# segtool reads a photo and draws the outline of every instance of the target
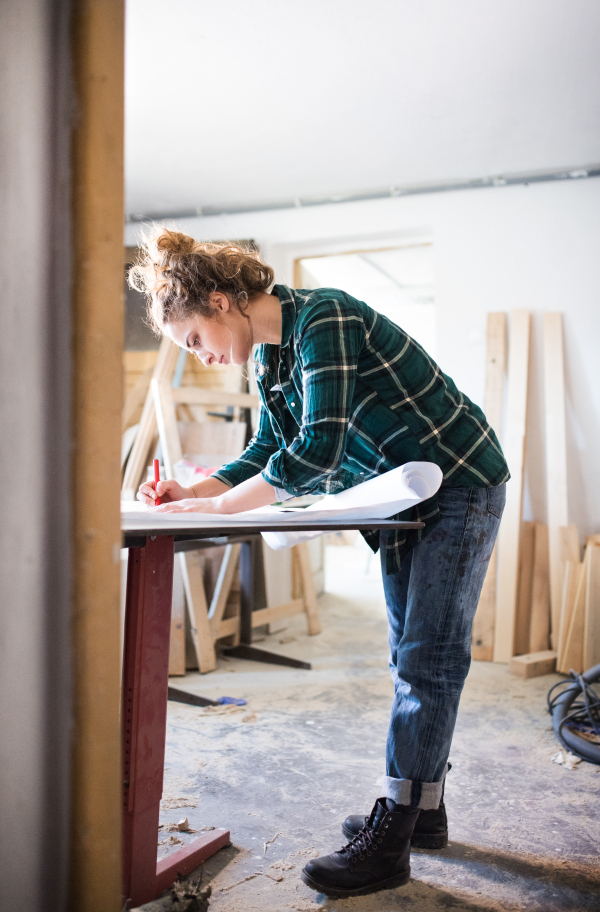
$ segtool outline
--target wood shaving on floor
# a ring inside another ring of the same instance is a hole
[[[581,763],[581,759],[569,751],[564,750],[560,750],[551,756],[552,761],[568,769],[572,770],[576,769],[579,763]]]
[[[266,855],[268,845],[272,844],[278,837],[282,835],[280,832],[277,832],[272,838],[264,842],[264,852]]]
[[[186,797],[168,797],[161,800],[160,806],[161,810],[175,809],[180,808],[196,808],[200,799],[198,796],[190,796]]]

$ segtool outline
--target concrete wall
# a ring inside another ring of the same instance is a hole
[[[478,402],[483,402],[486,312],[526,308],[534,312],[525,516],[544,522],[546,510],[541,345],[541,314],[545,311],[563,311],[565,328],[570,522],[577,523],[582,534],[600,531],[600,276],[600,179],[592,179],[453,192],[290,210],[185,220],[178,225],[199,238],[253,238],[259,243],[264,256],[276,269],[278,281],[292,283],[294,257],[389,244],[412,237],[433,237],[436,272],[436,302],[439,363],[465,393]],[[127,243],[135,243],[140,227],[131,224],[126,231]]]
[[[0,905],[1,909],[53,912],[67,908],[70,704],[70,594],[69,473],[70,451],[70,311],[69,156],[71,101],[69,84],[68,3],[48,0],[4,0],[0,5],[0,59],[2,63],[2,91],[0,95],[0,206],[2,213],[0,260],[1,329],[0,334],[0,464],[2,468],[0,526],[0,860]]]

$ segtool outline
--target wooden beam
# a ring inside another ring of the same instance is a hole
[[[191,635],[195,650],[200,674],[212,671],[216,668],[216,656],[211,628],[209,623],[207,606],[201,567],[197,555],[190,552],[178,554],[191,628]]]
[[[293,551],[299,568],[304,604],[304,609],[307,617],[308,635],[314,635],[320,633],[322,629],[320,622],[314,579],[310,559],[310,555],[307,543],[306,542],[295,545]]]
[[[580,557],[579,535],[577,528],[573,523],[560,529],[560,541],[561,549],[560,558],[564,566],[563,577],[563,588],[557,654],[557,666],[560,667],[565,644],[566,635],[571,619],[579,575]]]
[[[587,576],[583,641],[583,669],[587,670],[600,663],[600,543],[594,542],[589,545],[589,559],[587,569]]]
[[[172,390],[173,401],[178,404],[210,406],[232,406],[252,409],[258,408],[260,400],[258,396],[247,393],[233,392],[185,386]]]
[[[568,674],[572,669],[580,674],[583,670],[583,642],[585,619],[585,611],[588,568],[590,553],[590,544],[585,549],[584,559],[579,571],[576,593],[568,629],[566,634],[564,650],[556,669],[562,673]]]
[[[568,524],[567,475],[564,365],[562,313],[544,313],[544,397],[547,501],[549,537],[550,571],[551,635],[552,647],[556,649],[558,645],[563,584],[564,564],[561,558],[560,529]]]
[[[529,653],[539,653],[549,649],[550,621],[549,582],[549,555],[548,528],[545,523],[534,523],[535,533],[533,571],[531,593],[531,609],[529,639]]]
[[[186,674],[185,648],[185,595],[181,570],[179,563],[176,559],[174,563],[172,607],[169,650],[169,663],[168,672],[169,676],[182,676]]]
[[[555,672],[556,660],[556,653],[550,650],[546,650],[533,653],[516,656],[511,659],[510,664],[510,673],[527,678],[535,677],[549,674]]]
[[[147,393],[140,420],[138,432],[127,463],[122,486],[122,494],[125,499],[134,499],[139,486],[144,479],[144,475],[148,462],[151,448],[156,438],[157,431],[156,416],[152,390]],[[167,337],[163,337],[152,379],[156,381],[166,380],[171,381],[177,361],[179,348]]]
[[[500,441],[502,436],[502,417],[507,355],[507,327],[506,312],[492,312],[487,314],[486,374],[484,401],[484,410],[488,421]],[[494,628],[496,607],[497,547],[495,545],[490,559],[474,621],[472,637],[472,655],[474,659],[491,661],[493,657]]]
[[[119,912],[123,906],[121,898],[121,778],[120,689],[120,515],[119,508],[121,417],[123,397],[122,341],[123,337],[123,108],[124,86],[124,0],[81,0],[71,8],[73,76],[75,95],[72,158],[73,328],[72,476],[73,596],[72,639],[73,716],[71,735],[71,832],[69,878],[69,909],[73,912]],[[35,838],[52,839],[49,832]]]
[[[524,462],[525,458],[529,367],[530,331],[531,318],[528,310],[511,311],[508,371],[507,417],[506,431],[503,437],[503,448],[511,473],[511,478],[507,484],[507,497],[505,509],[499,532],[498,551],[498,575],[494,646],[494,661],[507,663],[514,654],[514,639],[518,584],[518,575],[522,511]]]
[[[535,522],[524,522],[521,535],[521,548],[519,558],[519,585],[517,609],[515,624],[515,655],[523,655],[530,652],[530,640],[532,593],[534,566],[535,538]]]

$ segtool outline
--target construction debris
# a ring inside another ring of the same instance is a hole
[[[576,769],[578,764],[581,763],[581,758],[579,758],[569,751],[563,750],[559,750],[558,752],[552,755],[551,760],[556,763],[565,767],[566,768],[571,770]]]

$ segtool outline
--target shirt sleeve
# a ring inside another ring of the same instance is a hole
[[[279,446],[272,429],[268,411],[261,402],[259,406],[258,423],[257,431],[245,450],[236,460],[222,466],[211,476],[233,487],[248,479],[257,475],[264,469],[272,455],[278,450]]]
[[[269,483],[295,496],[314,492],[331,493],[348,486],[347,472],[342,469],[356,381],[358,359],[364,340],[364,321],[359,311],[332,299],[308,315],[295,346],[295,357],[299,358],[302,375],[303,397],[302,423],[298,434],[289,446],[272,454],[262,474]]]

